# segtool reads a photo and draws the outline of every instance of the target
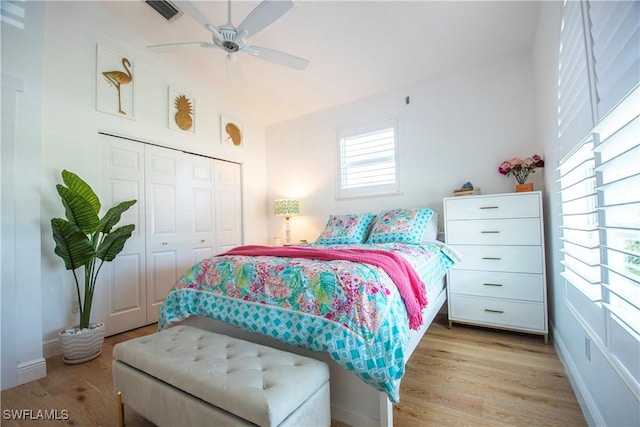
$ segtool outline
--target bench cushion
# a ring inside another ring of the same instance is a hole
[[[114,358],[126,364],[237,416],[261,426],[277,426],[281,423],[329,380],[328,366],[320,361],[192,327],[181,325],[150,335],[117,344],[114,349]]]

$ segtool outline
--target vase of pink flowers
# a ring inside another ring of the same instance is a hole
[[[518,183],[516,186],[516,192],[529,191],[533,191],[533,183],[527,183],[526,181],[531,173],[535,173],[535,169],[539,167],[544,167],[544,161],[539,155],[535,154],[530,157],[523,159],[516,157],[502,162],[499,166],[498,171],[505,176],[513,175]]]

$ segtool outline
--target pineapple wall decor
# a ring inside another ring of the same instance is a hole
[[[97,71],[96,80],[96,110],[124,118],[135,119],[135,88],[136,80],[134,74],[135,69],[133,61],[130,56],[122,56],[110,51],[102,46],[97,45],[96,56],[96,67]]]
[[[238,120],[221,114],[220,127],[221,125],[221,144],[227,144],[232,145],[237,147],[241,147],[244,141],[244,137],[241,122]]]
[[[189,133],[195,133],[195,99],[192,97],[182,92],[169,88],[169,126],[171,129]]]

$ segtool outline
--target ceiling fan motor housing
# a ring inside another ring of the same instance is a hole
[[[222,41],[214,38],[214,43],[220,47],[228,52],[236,52],[241,49],[246,45],[246,41],[244,38],[240,38],[236,39],[237,32],[234,28],[226,26],[221,26],[218,30],[222,37]]]

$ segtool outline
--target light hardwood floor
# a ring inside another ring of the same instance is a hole
[[[400,403],[394,409],[394,426],[565,426],[580,427],[586,424],[575,397],[552,345],[545,345],[541,337],[458,325],[448,330],[445,317],[438,317],[425,336],[408,364],[406,374],[402,382]],[[1,392],[2,426],[50,426],[54,425],[95,426],[116,426],[116,404],[112,394],[111,365],[113,346],[118,342],[155,332],[157,326],[153,325],[105,339],[102,356],[93,361],[73,366],[63,364],[61,355],[47,360],[48,377]],[[56,411],[61,419],[68,413],[68,419],[55,421],[19,421],[7,419],[7,411],[32,409],[32,416],[38,416],[38,410]],[[128,427],[152,427],[152,424],[126,408],[125,414]],[[342,423],[334,422],[332,427],[343,427]]]

